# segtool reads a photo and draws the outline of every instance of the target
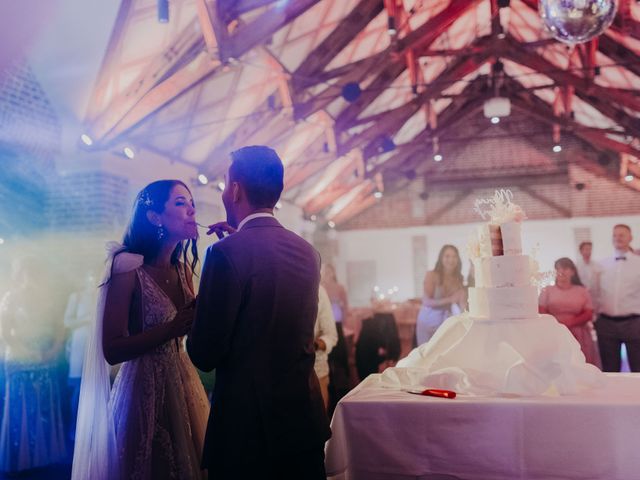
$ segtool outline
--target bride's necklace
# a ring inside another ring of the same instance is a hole
[[[160,267],[148,264],[147,263],[147,267],[150,267],[154,272],[154,278],[155,278],[166,285],[170,285],[172,274],[174,270],[174,266],[166,267]]]

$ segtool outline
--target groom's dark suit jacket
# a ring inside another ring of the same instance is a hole
[[[321,396],[318,380],[314,372],[314,325],[317,313],[320,259],[318,252],[302,238],[282,227],[274,217],[251,219],[236,233],[212,245],[206,254],[198,297],[195,321],[187,341],[188,352],[194,364],[203,371],[216,370],[216,381],[203,454],[203,466],[209,468],[211,473],[230,471],[249,462],[320,448],[331,435]]]

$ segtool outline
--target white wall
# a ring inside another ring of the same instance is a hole
[[[350,261],[375,261],[377,277],[374,282],[384,290],[397,286],[400,291],[392,298],[399,301],[421,296],[421,292],[415,292],[413,282],[413,256],[411,238],[417,235],[427,235],[428,267],[434,268],[440,248],[445,244],[449,243],[458,247],[463,261],[463,272],[466,276],[468,269],[468,256],[466,250],[468,240],[475,230],[475,224],[431,226],[381,230],[361,230],[337,232],[338,255],[335,261],[339,280],[346,284],[347,275],[346,264]],[[586,217],[556,220],[534,221],[524,221],[523,226],[523,250],[529,254],[534,248],[538,249],[536,257],[542,271],[553,270],[553,264],[556,259],[565,256],[576,259],[577,253],[574,232],[575,227],[591,227],[591,239],[593,243],[593,258],[598,259],[610,255],[612,251],[611,240],[612,227],[618,223],[625,223],[631,226],[636,238],[632,245],[640,248],[640,215],[634,216],[602,217]],[[349,299],[356,305],[360,302]]]

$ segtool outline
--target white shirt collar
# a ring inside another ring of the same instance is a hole
[[[260,218],[269,217],[273,217],[275,216],[271,213],[261,212],[263,213],[256,213],[249,215],[242,220],[238,226],[238,231],[240,231],[246,223],[253,219]]]

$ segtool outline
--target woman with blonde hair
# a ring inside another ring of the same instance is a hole
[[[424,281],[424,292],[422,305],[416,322],[416,338],[418,346],[425,343],[433,336],[435,332],[445,319],[452,315],[456,310],[460,310],[466,301],[466,297],[461,270],[461,259],[457,248],[452,245],[444,245],[439,252],[438,259],[434,270],[427,272]]]

